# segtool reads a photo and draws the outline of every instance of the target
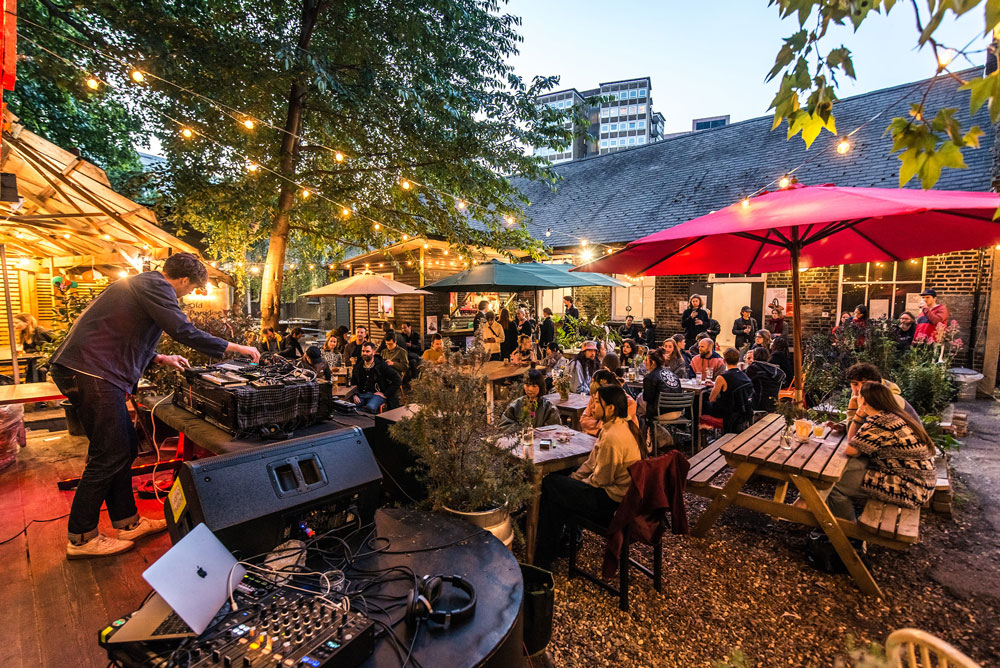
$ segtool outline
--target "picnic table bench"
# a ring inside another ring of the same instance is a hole
[[[687,488],[693,493],[713,499],[692,532],[694,536],[703,537],[726,508],[735,505],[790,521],[822,528],[858,585],[866,593],[882,596],[879,586],[848,540],[854,538],[894,549],[904,549],[919,539],[920,509],[909,509],[870,499],[856,522],[834,518],[821,493],[833,487],[842,475],[848,459],[845,453],[846,434],[829,434],[802,442],[793,440],[790,449],[781,447],[781,435],[785,427],[783,419],[776,414],[770,414],[739,434],[726,434],[691,458]],[[741,490],[755,474],[776,479],[777,485],[773,500],[747,494]],[[806,508],[801,508],[785,502],[789,483],[795,485]],[[714,479],[726,470],[733,470],[732,476],[722,487],[713,483]]]

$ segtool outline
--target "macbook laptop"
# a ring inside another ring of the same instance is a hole
[[[136,642],[182,638],[202,634],[229,598],[229,578],[231,574],[233,588],[240,583],[246,571],[203,523],[198,525],[143,573],[143,578],[154,588],[154,593],[142,608],[134,613],[106,642],[113,643]]]

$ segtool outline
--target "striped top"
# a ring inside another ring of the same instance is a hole
[[[909,508],[918,508],[932,496],[936,482],[936,471],[933,457],[925,444],[920,441],[906,421],[891,413],[881,412],[867,418],[849,444],[869,458],[868,468],[861,487],[867,495],[878,500]]]

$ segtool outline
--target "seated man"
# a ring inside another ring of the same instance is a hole
[[[753,396],[752,383],[745,373],[738,368],[740,357],[739,351],[734,348],[727,348],[723,356],[726,368],[724,372],[717,376],[710,395],[708,404],[704,410],[704,414],[723,419],[727,425],[731,419],[737,424],[752,416],[753,406],[752,407]],[[749,390],[749,404],[742,401]]]
[[[537,363],[538,359],[534,351],[532,342],[530,336],[523,334],[519,334],[517,341],[517,348],[511,353],[510,360],[512,364],[522,364]]]
[[[697,379],[703,380],[709,380],[722,374],[726,369],[726,363],[723,359],[715,350],[714,341],[706,335],[705,337],[700,339],[698,343],[698,354],[692,358],[690,364],[692,371]],[[737,357],[736,364],[739,361]]]
[[[599,437],[588,459],[571,475],[550,474],[543,479],[538,534],[536,546],[535,565],[549,571],[556,557],[563,529],[569,514],[582,515],[601,524],[609,524],[629,488],[631,480],[628,467],[642,458],[638,429],[624,418],[627,414],[627,396],[619,386],[600,387],[593,414],[602,424]]]
[[[364,341],[361,346],[361,357],[354,366],[351,377],[351,385],[355,386],[357,392],[352,398],[354,403],[359,405],[360,409],[373,414],[378,413],[383,404],[388,404],[389,408],[395,407],[398,403],[398,393],[401,382],[400,374],[375,353],[375,344],[370,341]]]
[[[512,431],[529,426],[533,428],[549,425],[557,425],[561,423],[558,409],[542,396],[545,390],[545,375],[540,369],[530,369],[524,377],[524,395],[511,403],[504,412],[498,423],[499,428],[504,431]]]
[[[310,346],[306,351],[302,365],[316,373],[316,379],[330,381],[332,376],[332,371],[328,363],[324,358],[321,350],[316,346]]]
[[[775,410],[780,391],[784,387],[785,375],[781,368],[769,362],[770,355],[767,349],[763,347],[757,347],[747,353],[745,359],[747,366],[745,372],[753,384],[755,397],[753,409],[770,412]]]
[[[385,362],[400,374],[405,380],[408,375],[409,367],[409,358],[407,352],[402,346],[398,344],[398,339],[396,333],[392,330],[385,332],[385,337],[383,342],[384,348],[381,355]]]
[[[558,343],[552,341],[547,344],[545,352],[545,356],[542,361],[549,373],[565,370],[569,365],[569,360],[566,359]]]
[[[263,353],[279,353],[281,346],[281,341],[272,327],[265,327],[262,331],[261,336],[257,344],[258,349]]]
[[[301,340],[304,334],[302,328],[296,326],[282,342],[282,348],[279,354],[288,359],[297,360],[303,358],[304,352],[301,344]]]
[[[345,360],[345,364],[353,365],[360,357],[360,348],[364,341],[368,340],[367,333],[367,327],[360,325],[356,329],[356,335],[352,337],[344,347],[344,352],[343,356]]]
[[[402,328],[403,347],[408,354],[419,357],[423,351],[420,333],[412,328],[412,324],[408,321],[403,323]]]
[[[590,400],[580,419],[581,431],[597,437],[601,427],[601,421],[594,416],[595,406],[598,400],[597,393],[600,388],[612,386],[621,387],[621,381],[615,374],[606,369],[601,369],[594,373],[590,387],[591,391]],[[639,426],[637,414],[637,402],[633,398],[626,395],[628,406],[628,419],[638,430]]]
[[[437,363],[443,363],[447,361],[447,356],[444,349],[443,338],[441,334],[433,334],[431,341],[431,347],[422,353],[422,360],[426,362]]]

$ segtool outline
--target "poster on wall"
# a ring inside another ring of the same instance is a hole
[[[426,335],[432,335],[438,333],[438,315],[426,315]]]
[[[777,305],[781,307],[785,316],[792,316],[792,310],[789,306],[787,298],[787,288],[782,287],[780,288],[765,288],[765,317],[769,317],[771,308]]]
[[[905,310],[911,313],[915,317],[919,317],[921,308],[923,307],[923,300],[919,293],[906,293],[905,306]]]
[[[873,319],[885,318],[889,318],[889,299],[872,299],[869,303],[869,317]]]

